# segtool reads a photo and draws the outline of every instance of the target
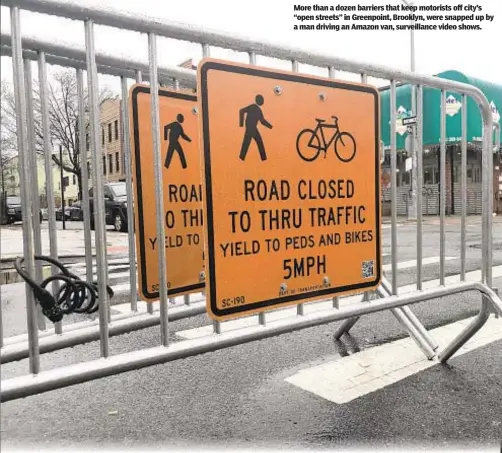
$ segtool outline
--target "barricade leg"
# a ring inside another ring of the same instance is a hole
[[[396,309],[401,311],[410,321],[415,328],[419,331],[421,335],[432,349],[432,350],[436,351],[439,346],[432,338],[423,325],[418,319],[411,309],[406,306]],[[387,279],[383,276],[382,283],[382,288],[387,292],[390,297],[391,294],[391,289],[390,284]]]
[[[350,318],[343,321],[339,328],[335,331],[334,336],[335,340],[339,340],[343,334],[348,333],[353,326],[354,326],[359,319],[359,317],[353,317],[355,318]],[[364,293],[364,295],[362,301],[365,302],[369,302],[369,298],[368,293]],[[339,309],[339,300],[337,297],[337,306],[333,307]]]
[[[485,289],[485,293],[482,297],[482,307],[477,317],[438,355],[438,358],[441,363],[445,363],[470,339],[478,332],[488,319],[492,311],[490,304],[495,311],[502,315],[502,305],[500,300],[496,294],[493,291]]]
[[[410,336],[417,344],[424,353],[428,360],[432,360],[436,355],[435,351],[438,347],[436,343],[430,338],[422,324],[420,322],[411,311],[402,310],[408,307],[399,307],[391,309],[392,314],[394,315],[402,327],[407,331]],[[341,336],[352,328],[361,317],[354,317],[346,320],[341,325],[336,331],[334,335],[335,340],[339,340]],[[387,289],[382,285],[377,290],[377,295],[381,298],[385,298],[390,296]],[[366,292],[362,301],[368,302],[369,299]]]

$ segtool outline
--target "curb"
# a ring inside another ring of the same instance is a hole
[[[63,255],[58,255],[58,259],[84,259],[86,255],[84,254],[67,254]],[[21,254],[17,255],[12,255],[5,257],[5,256],[0,258],[0,263],[7,263],[14,262],[17,258],[19,256],[24,256]],[[121,252],[117,253],[118,252],[113,252],[108,254],[121,254]],[[97,256],[93,253],[90,257],[94,258]]]
[[[85,258],[85,254],[79,255],[72,255],[68,254],[70,255],[58,255],[58,259],[72,259]],[[6,257],[2,257],[0,260],[1,263],[8,262],[13,262],[16,260],[18,256],[22,256],[22,254],[18,255],[13,255]],[[94,254],[90,255],[94,258],[97,256]]]

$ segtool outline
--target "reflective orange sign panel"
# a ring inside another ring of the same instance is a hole
[[[375,87],[207,59],[200,63],[198,76],[204,170],[204,202],[207,249],[207,310],[214,319],[227,319],[290,304],[375,288],[380,283],[380,184],[379,161],[379,95]]]
[[[164,90],[159,90],[160,130],[161,150],[163,169],[163,181],[155,180],[151,119],[151,99],[149,86],[135,85],[130,90],[131,124],[131,144],[133,160],[133,176],[135,201],[134,206],[136,234],[139,290],[145,300],[159,300],[158,257],[155,211],[155,199],[157,191],[162,189],[164,200],[164,224],[165,228],[168,294],[172,296],[196,292],[204,289],[203,275],[204,267],[204,256],[201,171],[200,163],[197,100],[195,96]]]

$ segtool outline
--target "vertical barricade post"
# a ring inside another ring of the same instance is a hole
[[[136,70],[136,83],[142,83],[143,81],[142,77],[142,73],[140,70]],[[147,303],[147,313],[149,314],[153,314],[153,304],[151,303]]]
[[[466,227],[467,205],[467,110],[468,106],[467,101],[467,97],[464,93],[462,97],[462,107],[461,111],[462,131],[461,154],[461,200],[462,204],[461,209],[461,238],[460,275],[461,281],[465,281],[466,277]]]
[[[265,326],[266,324],[266,313],[264,312],[260,312],[258,315],[258,320],[259,324]],[[249,55],[249,63],[252,65],[256,65],[256,53],[254,52],[250,52]]]
[[[100,128],[100,122],[97,67],[96,68],[94,38],[94,23],[90,20],[85,20],[85,27],[88,93],[90,114],[91,136],[93,187],[93,203],[95,234],[95,242],[98,284],[99,308],[100,348],[101,357],[109,357],[109,327],[108,323],[109,315],[108,308],[109,304],[107,290],[107,261],[106,248],[105,225],[104,192],[102,177],[103,171],[99,136]]]
[[[445,283],[445,223],[446,201],[446,120],[446,92],[443,88],[441,91],[441,106],[440,113],[441,111],[440,128],[440,284],[442,287]]]
[[[45,52],[39,52],[38,59],[40,100],[41,116],[43,140],[46,190],[48,217],[48,222],[50,249],[50,254],[53,259],[58,259],[57,227],[55,215],[54,181],[53,174],[52,143],[50,131],[50,114],[48,104],[48,89],[47,76],[46,57]],[[62,334],[62,322],[60,321],[55,324],[55,334]],[[52,283],[52,289],[54,295],[59,289],[59,283],[57,280]],[[51,269],[54,274],[60,271],[54,264]]]
[[[221,322],[217,320],[213,320],[213,331],[216,335],[221,333]],[[209,45],[203,43],[202,48],[202,52],[203,58],[208,58],[210,55],[210,49]]]
[[[370,292],[366,291],[365,291],[363,295],[363,301],[368,302],[370,302]],[[366,73],[362,73],[361,76],[361,83],[363,84],[367,84],[367,75]]]
[[[86,130],[86,119],[85,114],[86,108],[85,103],[83,77],[83,71],[77,68],[76,73],[79,119],[78,123],[80,162],[82,188],[82,198],[81,203],[83,216],[84,228],[85,257],[86,269],[86,277],[88,282],[93,281],[92,237],[91,239],[90,217],[89,196],[89,178],[87,162],[88,154],[87,152],[88,146]]]
[[[40,199],[38,179],[38,158],[36,144],[34,125],[35,126],[34,111],[31,59],[24,59],[24,66],[25,85],[26,95],[27,121],[27,148],[28,152],[27,157],[28,165],[31,175],[30,186],[31,184],[32,212],[34,250],[34,254],[38,256],[42,255],[42,248],[40,208]],[[41,261],[35,261],[35,275],[37,283],[43,281],[43,267]],[[38,303],[36,303],[37,307],[38,323],[38,328],[44,331],[46,327],[45,318]]]
[[[33,223],[32,219],[30,183],[31,178],[28,158],[29,148],[27,142],[27,116],[22,51],[20,19],[20,12],[18,7],[12,7],[10,11],[11,17],[13,73],[16,117],[17,139],[19,158],[20,193],[22,202],[23,241],[24,266],[29,275],[34,276],[35,270],[33,235]],[[33,374],[38,374],[40,370],[38,329],[37,320],[37,312],[34,295],[29,285],[25,283],[27,320],[29,359],[29,371]]]
[[[416,141],[415,152],[417,163],[416,167],[417,175],[417,231],[417,290],[422,290],[423,270],[423,185],[423,104],[423,89],[422,85],[418,85],[416,91],[417,95],[416,104],[416,111],[417,121],[415,143]]]
[[[122,142],[126,174],[127,207],[128,239],[128,247],[130,271],[129,273],[130,283],[130,301],[131,311],[137,311],[137,303],[138,299],[136,273],[136,259],[134,229],[133,193],[132,176],[132,161],[130,141],[130,131],[128,103],[128,90],[126,77],[121,76],[121,107],[122,129]]]
[[[304,305],[303,303],[299,303],[298,305],[297,303],[297,315],[299,316],[303,316],[304,314]],[[292,63],[292,72],[299,72],[299,64],[297,60],[293,60]]]
[[[390,138],[391,146],[391,215],[392,219],[391,226],[391,250],[392,272],[392,294],[397,296],[398,292],[397,265],[397,168],[396,123],[397,119],[396,106],[396,81],[391,79],[390,92],[390,100],[391,140]]]
[[[0,348],[3,348],[4,344],[3,337],[3,310],[2,297],[0,292]],[[0,202],[4,202],[3,201],[1,198],[3,197],[3,192],[2,195],[0,197]],[[0,152],[0,157],[1,155],[1,150]]]
[[[152,135],[154,155],[154,171],[155,177],[159,184],[157,187],[156,206],[156,228],[158,248],[159,280],[159,291],[161,342],[163,346],[168,346],[168,296],[166,266],[164,219],[163,182],[160,142],[159,137],[160,124],[158,83],[157,64],[157,36],[153,33],[148,33],[149,57],[150,86],[151,96],[151,115]]]
[[[486,172],[486,181],[485,183],[486,189],[483,193],[484,198],[486,195],[486,279],[486,283],[489,288],[492,288],[493,284],[492,278],[493,262],[492,222],[493,220],[493,140],[494,131],[493,124],[493,116],[489,124],[484,123],[484,131],[483,140],[485,148],[489,151],[486,154],[486,164],[482,171],[483,176]]]
[[[335,296],[332,300],[333,308],[339,309],[339,306],[340,300],[339,296]],[[328,77],[334,79],[335,77],[335,68],[332,66],[331,65],[328,69]]]

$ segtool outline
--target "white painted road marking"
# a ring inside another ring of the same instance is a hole
[[[403,269],[412,268],[417,266],[417,260],[411,260],[407,261],[401,262],[397,266],[399,270]],[[435,256],[433,257],[422,258],[422,265],[429,265],[441,262],[439,256]],[[382,266],[383,272],[388,272],[392,271],[392,264],[387,264]],[[446,261],[456,260],[458,257],[445,257]]]
[[[285,380],[289,383],[337,404],[343,404],[378,390],[438,364],[438,360],[427,360],[411,338],[406,338],[394,342],[370,348],[332,362],[309,368],[300,371]],[[496,319],[492,316],[478,333],[456,353],[455,357],[498,340],[502,340],[502,320]],[[474,317],[434,329],[429,332],[438,343],[441,350],[448,345]]]
[[[258,317],[256,314],[246,317],[221,323],[221,331],[226,332],[258,325]],[[207,325],[202,327],[176,332],[176,335],[181,338],[190,339],[213,335],[213,325]],[[267,322],[271,322],[291,317],[297,316],[297,308],[294,306],[271,311],[266,313]],[[324,300],[313,302],[304,303],[304,311],[306,314],[328,309],[332,308],[332,299],[322,299]],[[361,301],[361,295],[357,295],[340,298],[340,306],[346,306]],[[466,273],[466,281],[480,281],[481,277],[481,270]],[[399,287],[398,294],[405,294],[416,290],[416,284],[412,284]],[[423,282],[423,290],[438,287],[440,284],[439,279]],[[460,274],[446,277],[445,282],[446,285],[460,282]],[[494,266],[492,273],[494,278],[502,277],[502,266]]]
[[[388,223],[388,224],[386,223],[381,226],[381,229],[390,229],[392,228],[392,224]],[[399,227],[403,225],[404,224],[396,224],[396,227]]]

